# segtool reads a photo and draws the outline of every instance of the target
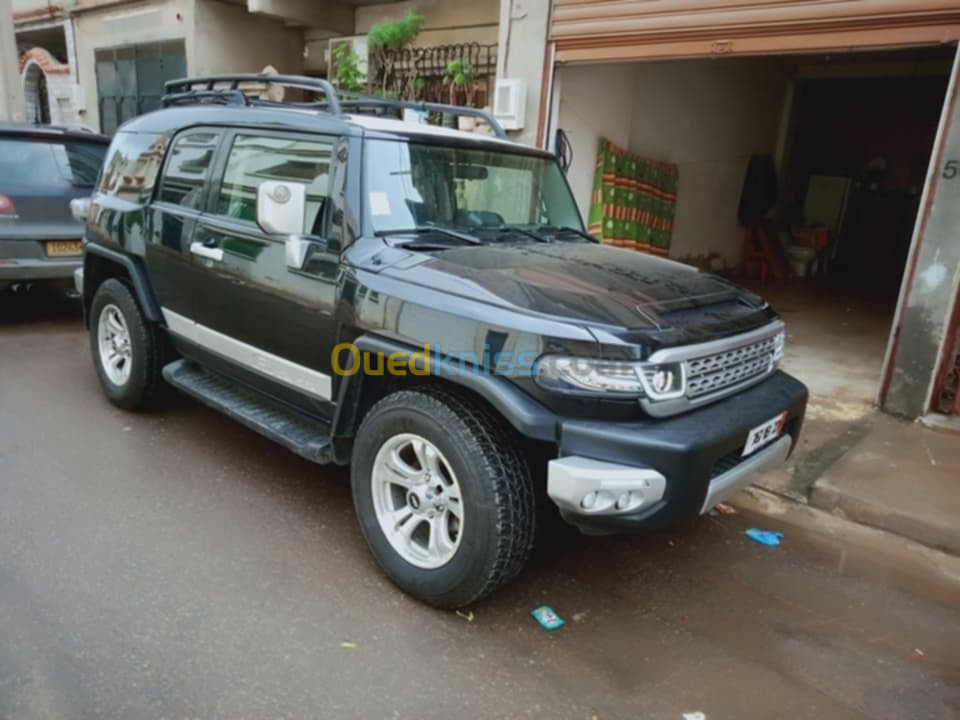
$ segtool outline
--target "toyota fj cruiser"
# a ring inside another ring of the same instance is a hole
[[[83,269],[78,275],[96,370],[108,398],[132,410],[150,403],[165,381],[316,463],[350,464],[353,497],[360,526],[376,559],[397,585],[435,607],[464,606],[502,585],[520,571],[533,544],[535,516],[553,502],[564,519],[589,534],[667,528],[702,514],[787,457],[798,439],[807,397],[805,386],[779,369],[785,328],[767,302],[727,281],[675,262],[599,244],[586,233],[558,161],[547,152],[511,143],[493,119],[476,110],[415,103],[422,112],[482,114],[494,138],[392,118],[410,103],[338,95],[325,80],[238,75],[169,82],[163,109],[127,122],[113,138],[87,220]],[[250,98],[247,83],[282,85],[321,99],[282,104]]]

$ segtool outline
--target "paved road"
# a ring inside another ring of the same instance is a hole
[[[740,516],[708,517],[687,531],[647,538],[586,538],[560,532],[542,542],[528,570],[506,590],[472,608],[474,620],[428,609],[407,598],[384,579],[367,552],[354,520],[344,471],[317,468],[184,398],[151,415],[125,415],[101,398],[75,308],[0,294],[0,718],[412,718],[681,718],[685,712],[702,711],[709,720],[753,718],[957,718],[960,714],[960,624],[957,612],[868,582],[836,576],[790,545],[769,549],[744,540]],[[527,612],[547,602],[567,618],[568,627],[551,634],[539,629]]]

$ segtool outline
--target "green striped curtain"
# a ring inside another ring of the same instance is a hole
[[[678,167],[672,164],[646,160],[601,138],[596,166],[589,218],[589,231],[607,244],[662,255],[668,255],[674,220],[678,177]]]

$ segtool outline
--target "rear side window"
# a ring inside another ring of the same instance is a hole
[[[66,140],[62,141],[28,138],[0,138],[0,184],[26,186],[60,186],[93,187],[103,162],[107,147],[104,143]]]
[[[204,129],[187,131],[177,136],[170,149],[158,196],[158,200],[198,210],[202,209],[204,190],[209,179],[211,167],[220,135],[217,131]]]
[[[216,212],[221,215],[248,221],[256,221],[256,196],[259,185],[265,180],[280,180],[307,184],[307,200],[303,233],[309,235],[321,235],[324,211],[328,193],[332,141],[238,134],[233,141],[216,205]]]
[[[114,137],[100,178],[99,191],[135,202],[146,203],[152,191],[160,168],[164,146],[162,136],[157,134],[118,132]]]

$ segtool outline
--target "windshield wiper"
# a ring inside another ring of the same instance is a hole
[[[481,239],[469,234],[438,226],[424,225],[406,229],[395,229],[376,231],[374,234],[379,237],[384,237],[400,235],[408,235],[437,234],[456,239],[471,245],[482,245],[483,241]]]
[[[595,243],[599,242],[595,237],[577,228],[570,226],[563,226],[541,225],[534,228],[535,232],[556,234],[563,233],[567,233],[574,234],[582,238]]]

